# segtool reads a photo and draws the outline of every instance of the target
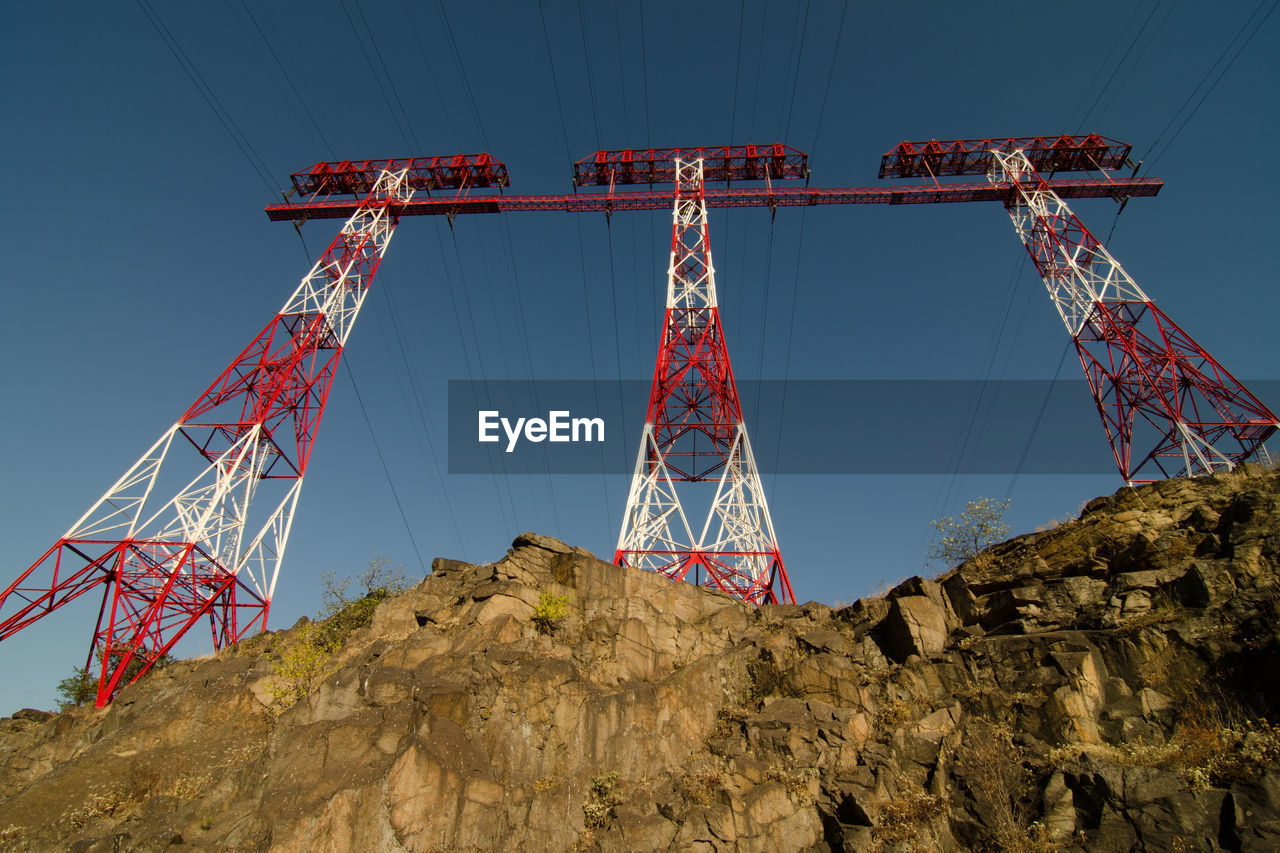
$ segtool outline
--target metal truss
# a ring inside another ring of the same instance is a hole
[[[1016,188],[1016,197],[1006,205],[1017,233],[1034,262],[1060,316],[1073,339],[1110,442],[1118,468],[1126,483],[1149,482],[1160,477],[1193,476],[1231,468],[1250,457],[1280,426],[1278,418],[1156,306],[1046,182],[1022,150],[1003,151],[991,150],[989,180]]]
[[[709,188],[704,191],[707,208],[767,207],[771,209],[825,205],[878,204],[900,205],[933,203],[1008,202],[1013,198],[1013,187],[988,183],[924,184],[837,188],[789,187]],[[630,211],[671,210],[675,199],[671,192],[613,192],[614,186],[606,192],[553,195],[479,195],[421,198],[395,205],[394,211],[398,216],[433,215],[452,217],[459,215],[528,212],[602,213],[609,214]],[[1087,179],[1051,180],[1049,184],[1061,198],[1108,198],[1153,197],[1164,187],[1161,178]],[[269,220],[301,222],[311,219],[334,219],[350,216],[357,204],[351,199],[311,199],[265,207]]]
[[[160,439],[36,562],[0,593],[0,641],[69,602],[100,587],[103,595],[86,665],[97,672],[97,705],[105,705],[127,678],[137,678],[169,652],[186,631],[202,620],[208,623],[215,649],[265,626],[307,464],[340,356],[397,223],[392,204],[408,201],[413,194],[407,165],[380,172],[348,221],[272,321]],[[192,446],[204,464],[184,486],[192,455],[179,449]],[[179,488],[172,497],[159,498],[175,480]]]
[[[650,149],[625,149],[614,151],[599,151],[576,162],[573,168],[575,186],[613,186],[617,185],[669,183],[678,180],[677,161],[689,163],[699,160],[703,163],[704,182],[743,180],[750,181],[808,178],[807,154],[780,143],[767,145]]]
[[[937,177],[969,175],[987,175],[992,170],[992,153],[1020,151],[1036,171],[1051,173],[1069,171],[1098,171],[1118,169],[1128,162],[1132,146],[1095,134],[951,141],[903,142],[882,157],[879,178]]]
[[[794,602],[741,412],[718,309],[706,214],[703,160],[674,160],[676,187],[664,330],[656,364],[647,416],[614,562],[660,572],[671,578],[708,586],[755,604]],[[682,507],[676,482],[707,482],[715,477],[719,485],[700,536],[695,540]]]

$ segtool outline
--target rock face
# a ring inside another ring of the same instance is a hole
[[[611,565],[552,539],[526,533],[499,562],[479,567],[440,559],[422,584],[379,605],[369,626],[354,633],[323,664],[322,678],[296,702],[281,695],[282,660],[308,640],[309,624],[255,638],[209,659],[176,663],[124,690],[107,710],[78,709],[54,716],[28,710],[0,722],[0,849],[330,851],[966,850],[1273,851],[1280,849],[1280,732],[1268,723],[1280,710],[1280,474],[1254,471],[1124,490],[1089,503],[1077,521],[997,545],[936,581],[913,577],[885,595],[837,610],[820,604],[751,608],[713,592]],[[568,605],[556,620],[554,596]]]

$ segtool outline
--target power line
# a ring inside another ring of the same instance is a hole
[[[365,16],[360,0],[352,0],[368,35],[370,43],[381,67],[390,89],[414,144],[414,154],[422,152],[421,144],[415,132],[411,118],[404,106],[399,94],[394,75],[391,74],[380,49],[375,35]]]
[[[736,129],[736,119],[740,79],[741,58],[746,1],[744,0],[739,6],[738,37],[736,54],[733,97],[731,111],[730,137],[729,144],[737,144]]]
[[[1027,440],[1020,455],[1019,460],[1005,493],[1004,498],[1008,499],[1011,495],[1017,479],[1020,475],[1034,440],[1044,416],[1049,402],[1068,353],[1074,341],[1069,341],[1064,348],[1056,369],[1040,407]]]
[[[324,138],[329,139],[336,138],[337,134],[333,125],[325,114],[320,100],[309,86],[306,78],[298,64],[289,50],[287,43],[276,26],[267,8],[258,1],[258,9],[262,19],[266,22],[268,28],[275,39],[275,43],[293,70],[293,74],[289,75],[290,79],[296,78],[302,94],[309,99],[313,109],[307,109],[309,115],[315,113],[324,124],[326,133]],[[318,120],[316,129],[320,129]],[[258,18],[254,16],[255,23]]]
[[[314,142],[318,142],[317,147],[327,151],[330,159],[336,159],[334,147],[328,139],[284,65],[276,49],[267,36],[258,19],[244,0],[240,4],[245,14],[250,20],[284,80],[292,92],[294,100],[290,100],[288,95],[278,81],[275,73],[235,13],[230,0],[226,0],[226,4],[245,36],[247,41],[262,62],[285,101],[289,103],[291,111],[303,129]],[[301,116],[294,104],[295,99],[303,114]]]
[[[464,94],[471,109],[483,146],[487,150],[491,149],[474,93],[448,17],[443,0],[437,0],[437,4],[455,65],[459,72],[463,85]]]
[[[595,132],[596,149],[603,148],[602,137],[600,132],[599,117],[592,70],[593,64],[586,29],[585,11],[581,0],[577,0],[578,15],[583,49],[593,125]]]
[[[807,34],[807,24],[810,6],[809,0],[805,0],[803,11],[797,11],[797,20],[799,32],[798,41],[793,33],[792,57],[788,67],[788,77],[791,81],[791,97],[782,102],[785,112],[785,123],[781,114],[779,121],[779,129],[784,140],[789,132],[803,56],[803,47]],[[790,73],[794,67],[794,76]],[[784,80],[784,92],[786,87]]]
[[[1129,27],[1133,22],[1141,9],[1141,4],[1137,4],[1123,27],[1118,31],[1117,36],[1107,54],[1099,65],[1089,83],[1082,92],[1080,98],[1074,107],[1067,121],[1068,130],[1073,123],[1076,114],[1087,98],[1089,93],[1108,64],[1123,39],[1124,33],[1128,31]]]
[[[155,10],[144,0],[136,0],[137,4],[189,79],[195,87],[269,192],[274,197],[278,191],[269,178],[270,171],[229,112],[218,98],[189,57]]]
[[[440,105],[440,113],[444,116],[450,138],[458,139],[457,133],[445,99],[439,85],[437,77],[429,60],[425,46],[411,9],[408,0],[402,0],[402,7],[411,29],[417,47],[433,89]]]
[[[406,516],[405,512],[379,444],[366,408],[361,397],[350,363],[350,357],[348,356],[341,361],[346,368],[351,384],[370,434],[372,442],[408,536],[421,568],[424,576],[427,572],[427,568]]]
[[[1087,126],[1089,122],[1089,117],[1113,81],[1152,19],[1160,4],[1161,0],[1156,0],[1143,23],[1134,35],[1124,53],[1112,71],[1106,82],[1098,92],[1093,102],[1082,118],[1081,123]]]
[[[827,79],[816,125],[811,151],[816,151],[821,128],[826,109],[837,60],[843,35],[849,0],[845,0],[842,6],[841,16],[837,29],[837,35],[831,61],[829,67]]]
[[[364,41],[346,5],[346,0],[340,0],[340,4],[355,39],[370,69],[373,78],[397,128],[407,148],[415,151],[418,147],[411,140],[411,127],[408,131],[401,123],[401,118],[394,107],[381,78],[378,74],[372,58],[365,46]]]
[[[1165,13],[1138,55],[1120,82],[1095,120],[1098,123],[1110,110],[1119,94],[1124,91],[1133,73],[1141,64],[1151,46],[1155,43],[1160,33],[1178,6],[1179,0],[1174,0],[1169,5]]]
[[[445,485],[444,478],[437,461],[437,449],[432,437],[434,433],[427,409],[420,392],[421,382],[416,375],[405,344],[398,319],[400,312],[395,304],[390,284],[384,273],[380,280],[383,286],[379,288],[386,305],[393,337],[397,345],[407,381],[398,384],[406,409],[410,409],[406,385],[412,393],[420,429],[414,429],[416,439],[445,510],[445,515],[460,551],[465,550],[463,527],[457,516]],[[383,341],[391,355],[390,346],[383,335]],[[391,363],[395,364],[394,356]]]
[[[246,42],[251,48],[272,81],[282,98],[288,105],[291,112],[302,131],[317,149],[322,149],[326,147],[323,142],[306,123],[293,101],[280,83],[275,72],[241,20],[230,0],[224,0],[226,8],[244,37]]]
[[[1179,124],[1173,135],[1152,160],[1150,165],[1154,165],[1167,150],[1235,63],[1261,28],[1280,5],[1280,0],[1276,0],[1254,28],[1230,60],[1183,121]],[[1194,96],[1196,91],[1207,81],[1213,70],[1229,52],[1231,47],[1244,31],[1267,0],[1262,0],[1204,76],[1158,136],[1147,153],[1150,154],[1163,135]]]

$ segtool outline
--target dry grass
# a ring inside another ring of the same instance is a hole
[[[692,772],[685,776],[681,784],[684,793],[690,802],[704,808],[710,806],[714,801],[717,794],[724,784],[724,777],[718,770],[708,770],[706,771]]]
[[[1052,853],[1060,848],[1048,839],[1046,827],[1038,821],[1031,820],[1030,804],[1034,801],[1036,789],[1033,777],[1024,762],[1024,751],[1013,743],[1011,730],[1005,725],[988,721],[978,721],[967,730],[964,744],[960,752],[960,764],[967,770],[965,777],[971,780],[970,790],[979,814],[985,818],[984,835],[980,849],[1013,853]]]
[[[930,853],[938,848],[938,835],[934,829],[934,824],[944,819],[949,809],[945,797],[914,791],[899,796],[883,805],[872,833],[873,851],[898,850],[913,853]]]
[[[584,825],[589,831],[604,827],[612,817],[615,807],[622,802],[622,798],[616,790],[618,779],[618,772],[614,772],[593,778],[590,792],[582,807],[584,815]]]
[[[1060,746],[1049,753],[1049,762],[1058,763],[1080,757],[1086,752],[1095,757],[1121,765],[1156,767],[1177,771],[1189,787],[1196,789],[1226,787],[1234,780],[1255,777],[1265,769],[1280,766],[1280,728],[1224,699],[1214,701],[1192,698],[1182,702],[1183,712],[1169,739],[1163,743],[1148,743],[1140,739],[1133,743],[1084,748],[1079,745]]]
[[[913,715],[913,707],[910,703],[900,700],[895,700],[879,708],[875,717],[875,728],[885,731],[893,731],[911,720]]]
[[[798,769],[790,768],[779,765],[775,765],[766,772],[765,776],[767,780],[780,782],[784,787],[789,797],[802,804],[810,804],[816,799],[809,783],[817,777],[817,770],[813,767]]]

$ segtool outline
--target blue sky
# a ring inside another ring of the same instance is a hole
[[[3,374],[5,469],[0,544],[6,582],[42,553],[182,411],[272,316],[338,226],[312,222],[298,235],[261,213],[291,172],[321,159],[487,151],[508,164],[514,193],[568,193],[571,162],[599,148],[784,142],[809,153],[814,186],[873,185],[880,155],[900,141],[1095,131],[1127,142],[1168,185],[1158,198],[1133,200],[1119,219],[1110,200],[1073,203],[1121,262],[1160,306],[1241,379],[1280,379],[1273,334],[1280,307],[1272,248],[1277,221],[1264,160],[1279,136],[1277,18],[1269,19],[1185,125],[1201,81],[1252,14],[1256,24],[1276,3],[1079,2],[1070,10],[1011,3],[940,4],[908,16],[899,4],[850,4],[842,31],[840,2],[652,3],[517,3],[226,3],[153,5],[239,137],[235,142],[138,5],[86,3],[11,8],[4,62],[6,298]],[[500,556],[518,531],[534,528],[611,557],[628,485],[626,476],[509,477],[443,476],[446,384],[451,379],[646,379],[652,372],[670,227],[667,213],[587,216],[528,214],[402,221],[348,349],[349,363],[418,549],[411,543],[347,373],[342,371],[319,434],[272,614],[278,628],[318,609],[320,571],[353,572],[379,553],[415,576],[437,555],[487,562]],[[740,379],[1051,379],[1069,341],[998,204],[837,208],[712,212],[712,243],[731,356]],[[927,573],[928,520],[959,511],[968,499],[1013,491],[1008,521],[1018,533],[1075,513],[1085,500],[1120,487],[1119,476],[949,476],[768,476],[775,526],[800,600],[847,601],[914,573]],[[83,660],[94,613],[69,606],[0,645],[0,711],[53,704],[55,682]],[[932,441],[952,447],[965,426],[965,412],[940,412]],[[778,428],[775,412],[747,424],[760,445]],[[906,457],[919,448],[885,445],[883,454]],[[1071,354],[1061,376],[1079,376]]]

